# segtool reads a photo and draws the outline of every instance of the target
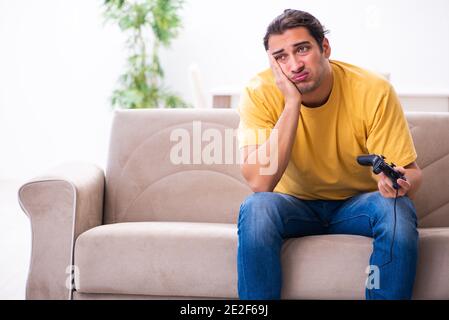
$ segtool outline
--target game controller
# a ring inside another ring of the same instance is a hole
[[[369,155],[362,155],[357,157],[357,161],[360,165],[367,166],[373,166],[373,171],[376,175],[382,172],[392,181],[393,188],[397,190],[401,188],[400,187],[397,182],[397,179],[401,179],[406,180],[405,176],[401,172],[394,170],[395,165],[394,163],[388,164],[384,161],[385,157],[382,155],[378,155],[373,154]]]

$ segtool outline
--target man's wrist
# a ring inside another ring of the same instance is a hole
[[[285,108],[290,108],[299,109],[301,105],[301,100],[289,100],[291,101],[286,101],[285,104]]]

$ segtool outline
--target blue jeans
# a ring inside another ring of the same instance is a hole
[[[369,262],[369,266],[377,266],[380,286],[367,286],[365,292],[366,299],[411,299],[417,264],[418,242],[417,219],[413,203],[407,196],[396,198],[396,220],[394,216],[394,199],[385,198],[378,192],[364,193],[345,200],[302,200],[286,194],[267,192],[260,192],[251,195],[241,204],[238,223],[238,254],[237,258],[238,278],[238,291],[240,299],[280,299],[282,281],[280,253],[283,241],[288,238],[326,234],[344,234],[359,235],[373,238],[373,250]]]

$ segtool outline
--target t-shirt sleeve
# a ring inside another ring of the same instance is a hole
[[[391,85],[390,85],[387,91],[381,99],[372,118],[368,129],[367,148],[370,154],[384,155],[388,163],[393,162],[399,166],[405,166],[415,161],[417,157],[417,155],[407,121],[395,91]]]
[[[240,119],[238,130],[238,136],[239,148],[240,148],[250,145],[259,145],[265,143],[268,139],[275,124],[267,109],[266,103],[264,101],[257,93],[254,89],[247,87],[242,91],[238,108]]]

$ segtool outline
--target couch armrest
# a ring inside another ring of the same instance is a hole
[[[104,171],[92,164],[65,164],[51,170],[47,173],[24,184],[18,191],[19,203],[23,210],[30,219],[32,235],[32,245],[29,272],[27,282],[26,299],[70,299],[72,292],[72,274],[74,270],[73,265],[73,249],[76,238],[85,231],[102,224],[103,212],[104,184]]]

